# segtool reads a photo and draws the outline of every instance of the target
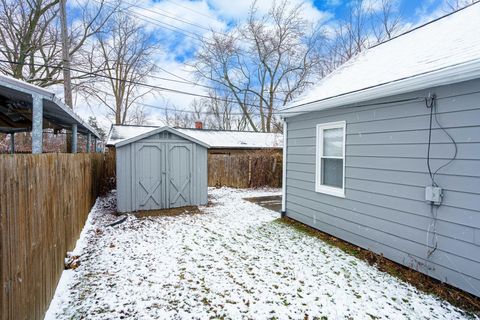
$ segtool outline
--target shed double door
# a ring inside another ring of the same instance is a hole
[[[149,210],[162,209],[186,206],[191,204],[192,194],[192,174],[193,168],[192,143],[143,142],[136,144],[135,153],[136,160],[135,171],[134,187],[136,191],[136,210]]]

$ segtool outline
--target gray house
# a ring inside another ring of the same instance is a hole
[[[117,208],[119,212],[126,212],[161,209],[207,204],[207,149],[208,145],[169,127],[161,127],[132,137],[121,141],[116,144],[117,199]]]
[[[392,260],[471,293],[480,297],[480,7],[479,2],[457,12],[438,19],[369,49],[355,57],[318,83],[312,90],[283,110],[284,124],[284,183],[283,212],[286,216],[384,256]]]

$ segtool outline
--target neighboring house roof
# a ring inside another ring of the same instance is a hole
[[[203,141],[210,145],[211,148],[223,148],[246,149],[269,148],[282,148],[283,144],[283,135],[278,133],[269,133],[246,131],[226,131],[214,130],[192,129],[177,129],[180,131],[199,140]]]
[[[389,96],[404,93],[480,78],[480,4],[478,2],[463,9],[428,23],[362,52],[348,61],[332,73],[320,81],[316,86],[282,110],[282,116],[286,117],[311,111],[327,109]]]
[[[283,142],[283,138],[282,134],[272,133],[265,133],[245,131],[226,131],[199,129],[193,129],[175,128],[174,131],[206,144],[210,148],[254,149],[269,148],[282,148]],[[145,134],[149,135],[160,127],[154,126],[134,126],[112,125],[107,142],[107,146],[117,146],[125,140]]]
[[[91,133],[100,139],[100,136],[96,130],[74,113],[72,109],[67,106],[56,97],[54,93],[44,88],[6,76],[0,75],[0,110],[0,121],[3,116],[9,125],[5,127],[0,126],[0,132],[8,133],[13,132],[29,131],[31,126],[31,119],[24,117],[24,108],[32,108],[32,95],[39,95],[43,100],[43,117],[47,122],[44,121],[44,127],[48,127],[49,123],[54,124],[56,128],[71,129],[71,124],[77,124],[77,129],[79,133],[86,134]],[[7,107],[5,103],[11,103],[13,106]],[[20,101],[22,104],[15,104]]]

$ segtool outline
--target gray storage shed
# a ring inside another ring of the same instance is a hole
[[[117,192],[117,211],[122,212],[127,212],[173,208],[194,205],[203,205],[207,203],[207,145],[172,128],[163,127],[122,141],[116,144]]]
[[[464,9],[434,21],[360,53],[317,84],[312,90],[284,110],[284,184],[283,211],[286,216],[340,238],[471,293],[480,297],[480,7],[479,2]]]

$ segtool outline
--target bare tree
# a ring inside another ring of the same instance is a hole
[[[332,71],[340,65],[347,61],[360,52],[367,48],[369,44],[369,36],[367,20],[368,20],[368,10],[366,10],[363,0],[354,0],[348,4],[348,10],[344,19],[339,20],[334,29],[334,36],[330,46],[329,61],[330,65],[328,68]]]
[[[193,126],[195,121],[191,114],[177,109],[175,106],[164,103],[165,107],[163,111],[163,116],[162,120],[164,125],[172,127],[188,128]]]
[[[231,95],[229,92],[223,91],[217,91],[212,90],[208,93],[210,98],[201,99],[206,108],[208,115],[206,122],[209,128],[220,130],[246,130],[248,127],[247,119],[244,113],[238,111]]]
[[[348,9],[345,18],[339,20],[334,29],[334,35],[331,42],[328,56],[325,60],[325,69],[331,72],[339,66],[353,57],[371,46],[389,39],[396,35],[402,28],[398,5],[398,1],[394,0],[379,0],[379,7],[373,8],[371,2],[363,0],[354,0],[348,4]]]
[[[152,62],[154,54],[157,48],[152,39],[152,35],[148,33],[130,17],[122,14],[115,14],[109,23],[111,32],[107,34],[99,33],[95,35],[95,42],[89,55],[89,64],[96,75],[88,82],[83,85],[83,89],[88,97],[92,97],[106,107],[112,117],[115,124],[143,124],[146,119],[145,111],[139,102],[148,95],[154,94],[156,90],[140,85],[145,82],[150,74],[155,71],[155,66]]]
[[[401,29],[399,9],[398,6],[398,1],[392,0],[381,0],[380,6],[380,10],[373,12],[373,25],[372,29],[378,43],[390,39]]]
[[[10,0],[0,0],[0,58],[5,61],[0,62],[0,72],[13,77],[44,87],[56,84],[62,83],[62,62],[61,39],[58,15],[59,11],[58,0],[30,0],[26,1]],[[70,55],[73,60],[81,60],[83,55],[81,51],[88,40],[94,35],[100,33],[114,10],[105,6],[103,0],[94,5],[87,1],[77,10],[80,15],[70,29],[69,39]],[[85,76],[77,73],[72,79],[79,79]]]
[[[277,108],[284,105],[300,93],[311,83],[314,76],[314,71],[321,61],[320,54],[324,38],[321,28],[310,25],[302,15],[303,5],[291,6],[287,0],[280,3],[274,3],[268,14],[262,16],[258,15],[255,2],[251,8],[249,18],[245,25],[237,27],[228,34],[212,33],[211,40],[205,41],[197,56],[195,68],[198,77],[207,81],[218,89],[216,94],[223,90],[227,91],[237,105],[236,112],[242,112],[248,127],[256,131],[270,132]]]
[[[452,12],[460,9],[479,1],[480,0],[447,0],[446,3],[446,8],[444,11],[448,12]]]

